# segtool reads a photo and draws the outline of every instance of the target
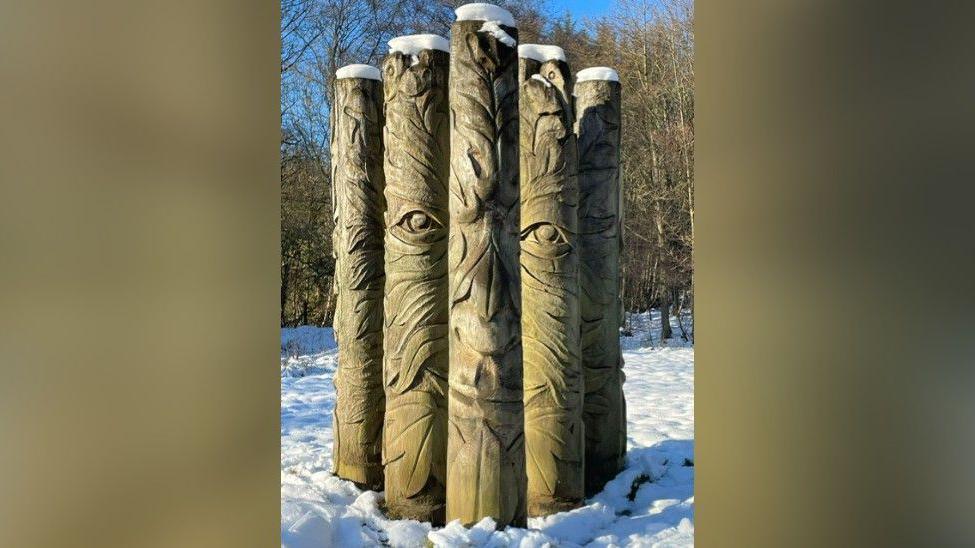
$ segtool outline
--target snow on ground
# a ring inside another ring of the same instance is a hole
[[[332,380],[336,365],[336,345],[331,328],[302,327],[281,330],[281,543],[288,548],[335,546],[346,548],[362,546],[415,546],[528,547],[693,546],[694,497],[693,346],[682,340],[678,321],[671,319],[675,338],[661,345],[658,312],[633,316],[621,341],[624,351],[629,444],[626,468],[582,508],[541,518],[530,518],[528,529],[510,527],[498,532],[489,517],[469,529],[453,523],[439,529],[415,521],[386,519],[379,509],[383,494],[360,489],[330,474],[332,442],[331,419],[335,396]],[[690,330],[689,320],[683,320],[684,328]]]

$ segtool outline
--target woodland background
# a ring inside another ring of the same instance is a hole
[[[591,66],[604,65],[616,68],[622,81],[622,183],[624,195],[623,300],[627,313],[659,308],[663,317],[677,316],[677,332],[672,332],[670,322],[662,321],[663,338],[679,337],[693,340],[694,132],[693,6],[691,0],[617,0],[607,16],[578,21],[569,13],[556,13],[541,0],[494,1],[512,11],[518,23],[519,43],[551,43],[565,48],[572,72]],[[332,292],[333,263],[331,244],[332,221],[329,152],[329,110],[332,103],[331,85],[337,68],[350,63],[380,64],[389,38],[404,34],[433,33],[448,37],[454,8],[470,0],[281,0],[281,326],[331,325],[335,302]]]

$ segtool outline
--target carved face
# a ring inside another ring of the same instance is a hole
[[[521,227],[522,273],[528,288],[534,283],[550,287],[567,287],[575,275],[575,261],[573,252],[577,222],[577,201],[578,191],[575,165],[576,147],[569,108],[561,89],[542,74],[527,78],[521,85]],[[538,68],[542,73],[549,72],[558,79],[563,75],[558,62],[550,61],[541,64]]]
[[[447,188],[448,165],[446,156],[448,125],[447,90],[444,81],[450,58],[446,52],[424,50],[416,58],[396,52],[388,56],[384,62],[386,124],[384,129],[386,186],[385,239],[386,284],[385,289],[385,379],[388,393],[404,394],[420,383],[433,391],[438,385],[430,379],[437,378],[446,382],[446,304]],[[402,431],[391,423],[386,434],[390,439],[398,439]]]
[[[447,164],[445,159],[447,114],[445,84],[442,80],[449,58],[445,52],[423,50],[416,57],[396,52],[389,55],[384,62],[387,122],[385,130],[387,183],[386,194],[388,206],[386,220],[390,255],[419,258],[447,238],[446,184]],[[416,264],[415,268],[427,268],[430,264]]]
[[[552,61],[541,63],[523,59],[524,72],[520,90],[521,230],[520,234],[523,317],[525,427],[529,501],[534,493],[544,498],[582,496],[582,381],[579,347],[579,285],[578,281],[576,145],[570,106],[564,91],[563,63]]]

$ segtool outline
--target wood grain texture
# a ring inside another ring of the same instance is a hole
[[[580,350],[579,295],[577,147],[569,86],[571,77],[568,65],[558,60],[538,61],[521,57],[519,61],[520,99],[520,150],[522,325],[524,360],[524,394],[528,511],[531,516],[547,515],[580,506],[584,496],[584,467],[583,382]]]
[[[623,468],[626,449],[626,411],[622,385],[624,378],[619,336],[622,314],[620,294],[620,252],[622,241],[622,220],[620,182],[620,83],[593,79],[577,83],[575,89],[576,127],[579,155],[579,219],[582,359],[585,382],[584,415],[586,433],[585,484],[587,496],[598,492]]]
[[[447,101],[449,53],[436,50],[422,50],[414,59],[395,51],[384,60],[386,210],[384,368],[386,403],[383,452],[386,506],[391,517],[431,522],[443,526],[445,514],[446,480],[448,355],[448,305],[447,280],[449,111]]]
[[[381,447],[384,407],[382,374],[383,304],[382,300],[384,283],[383,246],[384,179],[382,165],[382,82],[368,79],[349,78],[335,80],[335,102],[332,111],[332,140],[331,145],[334,218],[333,247],[335,251],[337,304],[334,324],[340,362],[335,376],[336,400],[333,424],[334,438],[333,457],[335,475],[368,489],[383,490]]]
[[[449,253],[450,328],[449,415],[447,471],[447,522],[456,519],[470,525],[489,515],[499,526],[526,526],[526,486],[522,376],[522,348],[520,331],[518,93],[516,48],[502,43],[491,32],[481,32],[482,21],[456,21],[451,28],[451,49],[449,99],[451,114],[450,144]],[[500,27],[517,40],[516,28]]]

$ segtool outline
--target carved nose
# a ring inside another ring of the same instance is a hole
[[[490,322],[500,309],[501,298],[504,291],[504,277],[496,246],[489,244],[484,260],[474,279],[475,286],[472,297],[475,301],[479,317],[483,322]]]

